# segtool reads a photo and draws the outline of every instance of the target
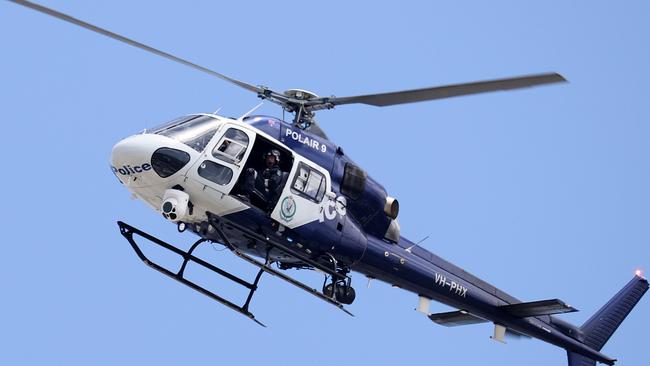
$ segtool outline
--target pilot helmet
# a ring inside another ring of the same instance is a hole
[[[275,158],[276,163],[279,163],[280,161],[280,153],[278,150],[274,149],[273,149],[269,151],[264,155],[264,159],[265,159],[270,156],[274,156]]]

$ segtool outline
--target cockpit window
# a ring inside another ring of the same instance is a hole
[[[221,123],[218,119],[208,116],[195,116],[188,119],[179,119],[171,122],[154,131],[155,133],[175,139],[189,146],[198,152],[202,152],[215,133]]]
[[[202,177],[216,183],[220,185],[227,185],[231,180],[233,176],[233,171],[229,168],[220,164],[207,160],[199,166],[198,170],[198,174]]]
[[[214,149],[212,153],[215,158],[232,163],[239,163],[243,158],[249,143],[249,138],[243,131],[233,128],[229,128]]]

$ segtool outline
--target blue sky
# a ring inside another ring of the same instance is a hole
[[[649,127],[650,41],[649,5],[646,1],[442,2],[357,3],[338,1],[322,2],[40,1],[46,5],[253,84],[264,84],[279,90],[302,88],[324,95],[344,96],[551,71],[561,72],[571,83],[394,107],[344,106],[318,115],[329,136],[400,200],[402,233],[415,241],[429,235],[423,246],[525,301],[559,297],[582,311],[562,318],[581,324],[629,280],[637,267],[650,269],[649,231],[650,213]],[[9,225],[4,234],[0,311],[0,364],[64,365],[264,363],[269,365],[342,364],[549,365],[566,363],[564,351],[539,341],[512,341],[506,346],[491,341],[489,325],[441,328],[414,311],[418,297],[376,281],[367,288],[364,276],[355,275],[357,298],[350,317],[273,278],[267,277],[251,308],[270,327],[265,329],[142,265],[119,234],[115,222],[118,218],[177,243],[193,241],[128,194],[112,175],[108,163],[111,147],[121,138],[183,114],[221,109],[223,115],[239,116],[259,102],[254,96],[219,80],[4,1],[0,5],[0,96],[3,118],[2,221]],[[648,362],[645,328],[650,322],[650,303],[644,298],[603,350],[627,366]],[[230,254],[209,249],[204,254],[242,274],[254,272]],[[299,276],[319,287],[320,277],[300,272]],[[265,104],[261,113],[281,115],[279,107]],[[432,305],[434,311],[449,310],[441,304]]]

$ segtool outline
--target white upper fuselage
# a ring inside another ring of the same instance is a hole
[[[179,186],[188,194],[192,205],[192,214],[172,221],[182,221],[186,223],[200,223],[206,220],[206,211],[219,216],[226,215],[248,209],[250,204],[231,195],[257,140],[261,139],[272,142],[276,146],[289,154],[293,162],[288,173],[292,184],[286,184],[278,202],[284,202],[294,206],[283,209],[279,203],[271,213],[272,218],[291,229],[323,218],[323,207],[331,204],[335,197],[331,190],[331,179],[328,171],[304,158],[273,137],[241,121],[210,114],[196,114],[203,122],[185,129],[183,126],[192,124],[193,120],[187,121],[188,117],[174,125],[175,121],[157,129],[128,137],[118,142],[113,148],[111,156],[112,169],[117,177],[135,197],[143,201],[160,214],[166,191]],[[314,174],[322,176],[322,190],[319,203],[296,191],[297,180],[293,178],[302,173],[298,171],[305,163]],[[156,170],[156,163],[151,157],[162,148],[188,157],[188,161],[178,170],[167,176]],[[246,144],[240,146],[236,156],[230,156],[220,150],[225,145],[224,151],[229,152],[226,144],[237,144],[236,140],[230,140],[226,135],[234,130],[245,139]],[[206,164],[210,167],[219,167],[218,176],[205,173]],[[262,159],[259,155],[251,159]],[[288,217],[287,210],[292,215]]]

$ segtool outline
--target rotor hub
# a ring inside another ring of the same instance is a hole
[[[282,93],[286,96],[297,100],[309,100],[319,98],[319,96],[313,92],[301,89],[290,89]]]

